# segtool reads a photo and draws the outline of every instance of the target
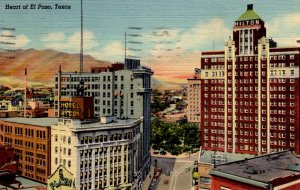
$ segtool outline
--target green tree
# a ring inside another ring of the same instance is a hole
[[[183,129],[183,133],[184,145],[189,146],[192,148],[199,148],[200,144],[200,131],[199,127],[195,124],[191,123],[184,123],[183,125],[182,123]]]
[[[181,124],[175,123],[166,123],[156,118],[151,121],[151,142],[153,149],[162,151],[165,150],[170,153],[176,155],[180,154],[180,153],[189,151],[193,148],[199,148],[200,144],[200,131],[197,125],[188,123]]]

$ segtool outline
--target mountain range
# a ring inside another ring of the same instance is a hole
[[[72,72],[79,71],[79,65],[80,55],[61,52],[49,49],[44,50],[28,49],[25,50],[19,49],[14,52],[13,57],[7,57],[7,53],[4,52],[0,52],[0,84],[5,85],[11,87],[21,87],[25,85],[25,67],[27,70],[27,77],[28,85],[40,85],[53,86],[54,82],[54,75],[58,70],[60,64],[63,72]],[[152,88],[155,89],[165,90],[166,89],[182,89],[182,84],[173,82],[169,82],[158,80],[152,77]],[[84,72],[89,72],[91,67],[101,66],[111,64],[111,62],[107,61],[98,60],[93,57],[88,55],[84,55],[84,69],[83,67]]]

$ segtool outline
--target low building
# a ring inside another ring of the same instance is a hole
[[[210,175],[212,175],[212,189],[216,189],[229,190],[233,189],[246,190],[261,190],[268,189],[285,190],[300,189],[300,158],[295,155],[294,153],[289,150],[284,151],[265,155],[253,158],[238,161],[220,165],[217,166],[211,170]]]
[[[16,180],[15,180],[17,172],[17,160],[14,154],[14,150],[13,148],[8,146],[4,146],[0,145],[0,184],[10,185],[15,184],[16,184]]]
[[[82,120],[76,119],[59,119],[58,124],[51,127],[52,138],[51,139],[51,174],[56,172],[62,165],[75,180],[75,190],[102,189],[140,189],[143,180],[142,141],[142,119],[118,119],[115,117],[101,117],[100,121],[97,119]]]
[[[246,158],[251,158],[255,155],[243,154],[230,153],[226,152],[210,151],[200,150],[200,153],[198,161],[198,184],[199,190],[203,190],[214,189],[210,187],[212,183],[212,178],[210,174],[210,170],[220,164],[228,163],[236,161],[245,159]]]
[[[24,177],[32,179],[42,183],[46,183],[47,179],[50,174],[50,150],[51,124],[57,123],[58,119],[56,118],[30,118],[17,117],[13,118],[0,118],[0,144],[12,146],[16,155],[18,158],[18,170],[20,175]]]
[[[17,111],[5,111],[1,110],[0,113],[0,118],[16,117],[17,117],[18,114]]]

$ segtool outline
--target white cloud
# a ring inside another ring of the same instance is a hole
[[[80,51],[80,44],[81,34],[82,33],[78,32],[73,33],[70,37],[66,38],[64,33],[60,33],[56,32],[57,33],[50,33],[40,39],[44,42],[44,47],[61,51],[76,52]],[[98,44],[93,33],[87,30],[84,30],[83,37],[83,47],[84,51],[87,50],[91,49],[97,46],[98,46]],[[55,39],[54,41],[50,39]]]
[[[213,41],[220,46],[223,47],[225,42],[228,38],[231,33],[231,29],[226,28],[223,20],[215,18],[205,22],[202,21],[198,23],[193,27],[188,30],[181,31],[176,29],[172,30],[172,44],[155,44],[149,51],[150,57],[144,59],[143,64],[151,67],[154,71],[154,75],[159,78],[163,80],[169,81],[186,82],[186,78],[191,77],[195,68],[199,67],[200,51],[203,50],[211,50],[212,48]]]
[[[282,46],[299,46],[299,45],[296,41],[296,40],[300,40],[300,13],[292,13],[294,14],[281,15],[278,17],[273,18],[270,22],[266,23],[267,32],[267,36],[272,38],[277,42],[279,47]]]
[[[15,47],[18,48],[20,48],[26,46],[31,40],[25,35],[17,35],[16,38],[16,43]]]
[[[223,42],[227,40],[231,32],[232,31],[227,28],[226,28],[223,20],[216,18],[213,19],[206,23],[200,22],[194,27],[190,30],[184,33],[183,34],[181,40],[179,44],[186,49],[191,49],[195,50],[195,48],[199,49],[202,48],[206,49],[207,48],[207,44],[212,44],[214,40],[216,44],[220,42]]]
[[[100,59],[102,60],[119,61],[123,61],[124,57],[124,46],[121,42],[117,41],[116,41],[109,44],[104,47],[102,52],[100,54]]]
[[[2,31],[1,32],[0,41],[9,42],[15,43],[14,47],[10,47],[13,48],[21,48],[25,46],[31,41],[26,35],[22,34],[15,36],[15,33],[12,31],[8,30],[4,30]]]
[[[65,34],[62,32],[53,32],[55,33],[50,33],[45,36],[44,35],[41,39],[41,41],[46,42],[61,41],[65,39]]]

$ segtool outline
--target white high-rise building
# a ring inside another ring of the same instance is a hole
[[[73,174],[76,190],[109,189],[140,189],[143,180],[142,171],[143,166],[142,157],[142,146],[141,139],[142,119],[131,119],[121,120],[114,117],[103,117],[100,122],[97,120],[81,121],[78,119],[59,119],[58,125],[53,125],[51,129],[52,136],[51,141],[51,173],[54,173],[60,165],[63,165],[69,172]]]
[[[80,73],[74,72],[62,73],[60,72],[55,75],[55,94],[56,98],[55,105],[55,116],[60,117],[68,118],[70,115],[62,115],[60,108],[61,104],[59,100],[66,99],[78,96],[91,97],[95,98],[93,106],[95,118],[106,117],[114,117],[121,120],[141,119],[140,139],[141,147],[141,159],[139,161],[142,179],[146,177],[150,170],[150,109],[151,87],[151,76],[153,73],[149,68],[141,66],[139,60],[126,59],[124,67],[120,67],[120,64],[113,65],[109,68],[105,67],[93,68],[91,73]]]

